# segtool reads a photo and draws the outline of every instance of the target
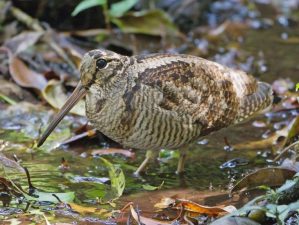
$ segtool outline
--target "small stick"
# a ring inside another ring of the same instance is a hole
[[[29,189],[29,194],[32,194],[33,192],[36,188],[32,185],[31,180],[31,178],[28,170],[27,167],[23,167],[23,168],[25,171],[28,183]]]
[[[297,141],[291,144],[285,148],[283,149],[279,155],[275,157],[273,161],[275,162],[279,160],[283,154],[284,154],[290,149],[295,146],[299,144],[299,141]]]

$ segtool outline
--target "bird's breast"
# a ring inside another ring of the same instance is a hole
[[[122,96],[112,99],[96,99],[93,97],[87,97],[86,102],[87,117],[95,128],[110,138],[126,147],[141,149],[154,149],[169,148],[173,149],[183,145],[200,135],[201,124],[194,124],[192,117],[185,115],[180,115],[176,112],[162,109],[156,104],[161,97],[157,92],[146,91],[142,90],[141,92],[135,93],[134,97],[130,102],[126,100],[126,97]]]

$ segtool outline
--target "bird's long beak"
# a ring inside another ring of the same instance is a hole
[[[48,126],[46,130],[43,134],[39,140],[37,145],[38,147],[42,145],[50,134],[64,117],[75,105],[80,99],[84,97],[86,93],[86,90],[82,85],[80,80],[77,86],[71,95],[55,117],[54,118]]]

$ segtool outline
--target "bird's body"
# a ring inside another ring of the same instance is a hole
[[[101,85],[92,84],[86,98],[86,111],[88,119],[97,129],[113,140],[127,147],[139,149],[147,149],[158,150],[162,148],[175,149],[212,132],[237,123],[270,105],[272,101],[270,85],[258,81],[241,71],[230,69],[219,64],[195,56],[166,54],[153,54],[155,55],[129,57],[119,56],[124,65],[120,69],[115,71],[115,75]],[[85,57],[91,57],[97,54],[96,50]],[[81,71],[84,70],[84,58]],[[103,54],[99,50],[98,54]]]
[[[113,140],[127,147],[148,150],[158,150],[162,148],[177,149],[212,132],[237,123],[269,107],[272,102],[272,91],[270,85],[257,81],[251,76],[241,71],[228,68],[219,64],[196,56],[173,54],[157,54],[127,57],[105,50],[94,50],[85,54],[82,60],[80,69],[81,75],[81,81],[60,112],[49,126],[40,140],[40,146],[63,117],[82,96],[86,95],[86,115],[94,127]],[[136,172],[143,170],[150,157],[148,157]],[[183,169],[183,159],[179,164],[178,171]]]

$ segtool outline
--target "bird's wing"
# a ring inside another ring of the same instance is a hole
[[[201,123],[204,127],[216,129],[229,125],[233,122],[236,116],[239,105],[238,97],[232,80],[230,76],[223,73],[229,73],[229,69],[218,64],[201,58],[187,55],[156,54],[144,57],[137,57],[137,67],[136,86],[145,85],[160,92],[163,97],[157,104],[161,110],[166,110],[177,113],[179,115],[187,115],[191,117],[195,123]]]

